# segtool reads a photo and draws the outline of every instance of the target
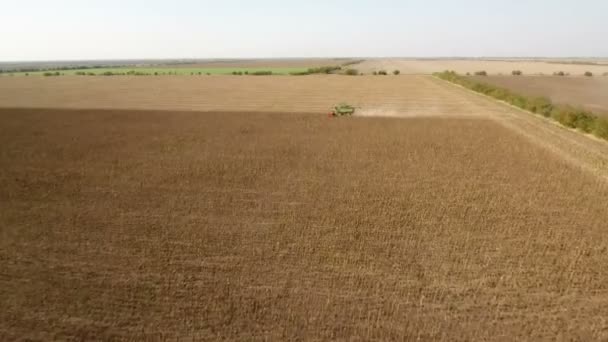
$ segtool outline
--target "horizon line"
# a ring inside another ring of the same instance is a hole
[[[372,57],[368,56],[324,56],[306,57],[298,56],[294,57],[290,56],[284,57],[195,57],[185,57],[155,58],[151,57],[135,58],[95,58],[91,59],[87,58],[81,59],[36,59],[14,60],[0,60],[0,64],[15,63],[32,63],[55,62],[97,62],[106,61],[110,62],[115,61],[223,61],[228,60],[232,61],[245,60],[275,60],[298,59],[302,60],[311,59],[608,59],[608,56],[514,56],[435,56],[430,55],[426,56],[376,56]]]

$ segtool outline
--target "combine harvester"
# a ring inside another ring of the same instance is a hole
[[[329,113],[331,117],[332,116],[335,117],[348,116],[352,116],[355,112],[355,107],[352,106],[344,103],[343,103],[334,107],[333,111]]]

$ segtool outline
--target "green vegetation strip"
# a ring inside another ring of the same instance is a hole
[[[553,104],[548,98],[542,97],[530,97],[517,94],[507,89],[484,83],[462,76],[453,71],[446,71],[433,74],[439,78],[457,84],[474,91],[508,103],[512,105],[525,110],[554,120],[567,127],[578,129],[586,133],[590,133],[602,139],[608,140],[608,120],[597,116],[590,111],[566,105],[561,105]]]
[[[211,68],[171,68],[149,67],[119,67],[117,68],[89,68],[65,70],[54,70],[4,73],[4,76],[53,76],[76,75],[103,76],[128,75],[144,76],[163,75],[230,75],[234,74],[243,75],[284,75],[296,73],[307,72],[309,68],[279,67],[232,68],[231,67]]]
[[[358,75],[360,73],[355,69],[348,68],[344,70],[341,66],[325,66],[309,68],[303,67],[255,67],[251,68],[239,67],[193,68],[186,67],[182,68],[137,66],[119,66],[113,67],[95,66],[89,67],[83,66],[65,67],[50,69],[28,69],[0,70],[0,76],[71,76],[75,75],[82,76],[148,76],[171,75],[282,75],[293,75],[330,74]],[[351,65],[355,62],[345,64]]]

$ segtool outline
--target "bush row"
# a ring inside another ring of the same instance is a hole
[[[561,71],[558,71],[553,73],[554,76],[570,76],[570,73],[565,72]],[[583,75],[587,77],[593,77],[593,73],[589,71],[586,71]]]
[[[381,70],[377,71],[373,71],[373,75],[381,75],[383,76],[388,75],[388,72],[385,70]],[[400,70],[393,70],[392,73],[394,75],[400,75]]]
[[[334,72],[339,71],[342,69],[340,66],[321,66],[323,67],[309,68],[307,73],[312,74],[330,74]]]
[[[555,76],[570,76],[570,74],[562,71],[557,71],[552,74]],[[488,76],[488,73],[485,71],[477,71],[473,73],[476,76]],[[513,70],[512,73],[513,76],[520,76],[524,73],[520,70]],[[593,73],[589,71],[586,71],[583,75],[588,77],[592,77]],[[468,71],[466,74],[468,77],[470,74]],[[608,76],[608,73],[605,73],[604,76]]]
[[[271,71],[253,71],[255,72],[250,72],[249,75],[257,75],[255,76],[264,75],[273,75],[273,72]]]
[[[446,71],[433,74],[442,79],[508,103],[517,107],[543,116],[557,121],[567,127],[578,129],[584,132],[593,134],[598,137],[608,140],[608,120],[597,116],[591,112],[586,110],[570,106],[558,105],[552,103],[548,98],[542,97],[530,97],[517,94],[507,89],[484,83],[462,76],[453,71]]]
[[[99,73],[80,71],[73,73],[78,76],[140,76],[165,75],[177,75],[177,72],[170,72],[164,73],[154,72],[154,73],[129,70],[131,71],[123,72],[111,71],[107,71]],[[200,71],[198,74],[201,75]],[[191,73],[192,75],[195,73]]]
[[[342,74],[352,76],[359,75],[359,70],[351,68],[344,69],[340,66],[322,66],[324,67],[310,68],[306,71],[298,72],[291,72],[290,75],[299,76],[303,75],[320,74],[329,74],[338,73],[339,71],[343,71]]]
[[[28,68],[28,67],[8,69],[0,69],[0,74],[5,73],[20,73],[24,72],[29,74],[31,72],[46,72],[53,73],[53,75],[55,71],[64,71],[86,69],[97,69],[111,67],[104,65],[89,65],[91,66],[83,65],[76,65],[72,66],[62,66],[45,68],[39,67],[41,68],[32,68],[34,67]],[[112,67],[121,67],[121,65],[115,65]]]
[[[235,75],[273,75],[273,72],[271,71],[255,71],[251,72],[247,71],[233,71],[232,74]]]
[[[111,71],[107,71],[102,73],[100,73],[96,75],[107,76],[123,76],[127,75],[132,76],[145,76],[158,75],[158,73],[156,72],[152,74],[152,73],[141,72],[137,71],[119,72]],[[87,73],[87,75],[91,75],[92,76],[96,74],[92,73]],[[168,74],[171,75],[170,71]],[[174,74],[177,75],[177,73]]]
[[[290,75],[298,76],[316,74],[329,74],[333,73],[342,69],[340,66],[320,66],[322,67],[310,68],[306,71],[292,72],[290,72]]]

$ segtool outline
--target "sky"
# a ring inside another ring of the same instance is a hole
[[[168,0],[0,0],[0,61],[83,60],[106,59],[186,58],[372,57],[515,57],[608,57],[608,0],[317,0],[213,0]]]

